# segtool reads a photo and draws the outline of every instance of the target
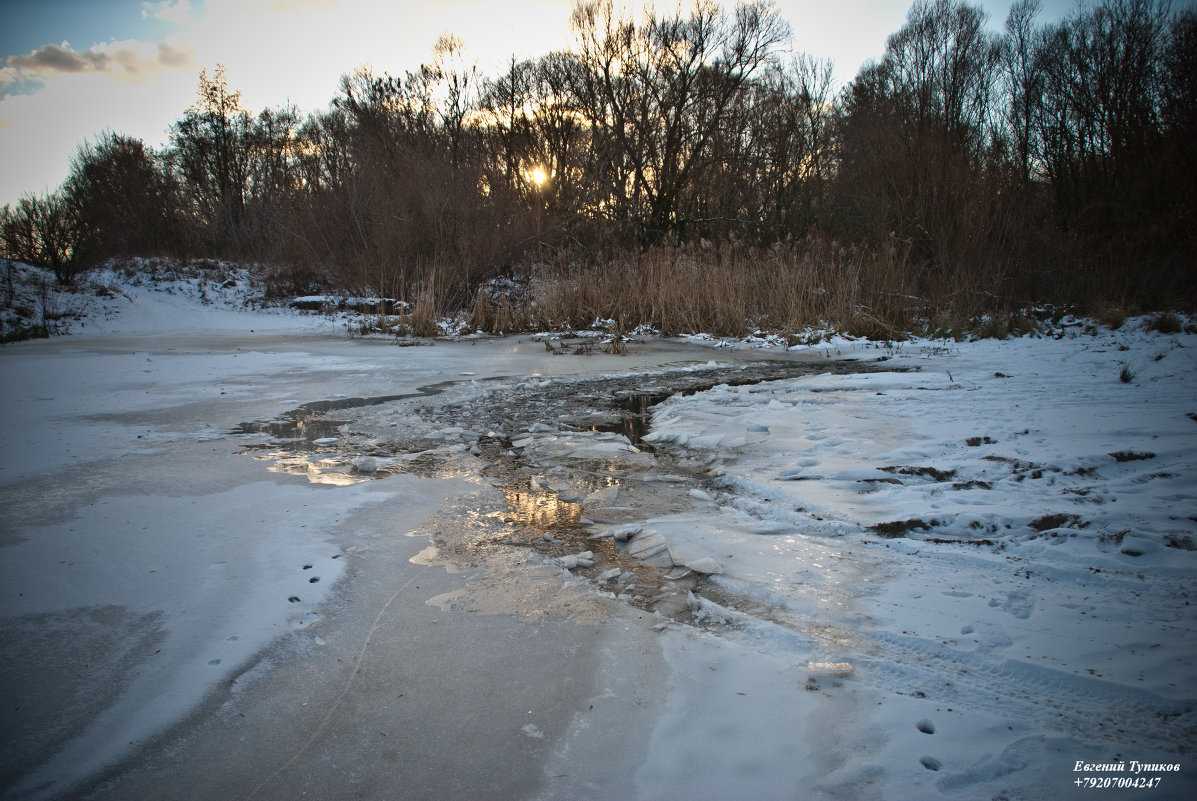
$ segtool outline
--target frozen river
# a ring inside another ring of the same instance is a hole
[[[289,317],[202,317],[191,331],[170,331],[160,322],[0,350],[0,521],[4,744],[0,753],[2,798],[547,798],[1189,798],[1194,784],[1194,521],[1195,337],[1131,331],[961,346],[844,344],[799,352],[650,340],[617,354],[556,354],[527,337],[397,347],[385,340],[351,340]],[[1154,780],[1150,788],[1093,791],[1075,782],[1084,778]],[[1118,382],[1117,366],[1136,358],[1136,384]]]

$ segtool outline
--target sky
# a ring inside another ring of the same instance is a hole
[[[569,16],[575,0],[158,0],[0,0],[0,204],[15,202],[22,194],[50,192],[63,181],[79,144],[106,131],[133,136],[158,149],[168,141],[168,129],[194,101],[200,70],[223,65],[231,88],[241,91],[244,106],[253,111],[294,103],[303,113],[323,109],[336,96],[339,78],[366,62],[378,73],[400,74],[429,60],[434,41],[446,32],[464,39],[469,56],[486,76],[498,75],[511,55],[533,57],[570,45]],[[912,0],[778,0],[780,12],[793,28],[792,49],[834,61],[837,79],[846,84],[865,61],[882,56],[887,36],[901,27]],[[996,27],[1003,21],[1012,0],[980,0]],[[1064,14],[1075,0],[1045,0],[1045,16]]]

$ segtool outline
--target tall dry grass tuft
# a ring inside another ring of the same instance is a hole
[[[433,282],[420,289],[412,306],[408,326],[412,335],[419,337],[435,337],[439,332],[438,319],[439,313],[436,290]]]
[[[502,333],[495,330],[495,310],[489,293],[485,287],[480,287],[476,293],[474,303],[468,317],[469,323],[473,329],[491,333]]]
[[[504,293],[496,299],[487,287],[480,287],[476,293],[473,306],[467,315],[467,321],[472,329],[488,333],[501,335],[513,332],[525,327],[522,321],[526,315],[520,313],[512,302],[508,293]]]

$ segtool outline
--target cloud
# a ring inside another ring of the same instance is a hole
[[[100,43],[85,51],[73,50],[66,41],[59,45],[46,45],[27,54],[8,56],[5,67],[0,72],[0,91],[25,83],[65,74],[109,73],[116,77],[132,80],[167,69],[190,69],[194,63],[194,55],[190,47],[173,45],[167,42],[151,44],[130,40],[125,42]]]
[[[335,10],[337,7],[337,0],[272,0],[268,7],[270,11],[277,12],[285,12],[299,10]]]
[[[109,70],[110,58],[107,54],[89,51],[83,52],[73,51],[65,40],[61,45],[47,45],[26,55],[10,56],[7,60],[7,65],[20,71],[41,74],[60,72],[65,73],[101,72]]]
[[[11,91],[11,87],[21,86],[24,82],[20,73],[17,69],[6,66],[0,69],[0,96]]]
[[[156,3],[142,2],[141,14],[142,18],[150,18],[157,19],[177,25],[185,25],[191,21],[191,7],[190,0],[178,0],[174,2],[165,0]]]
[[[195,59],[191,46],[176,47],[166,42],[162,42],[157,44],[157,62],[168,69],[194,69]]]

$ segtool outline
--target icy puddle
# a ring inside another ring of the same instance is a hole
[[[528,377],[438,385],[437,392],[329,409],[319,420],[337,419],[301,441],[261,427],[249,453],[320,483],[372,481],[397,472],[465,477],[479,489],[443,509],[412,535],[429,538],[419,561],[471,573],[464,588],[428,600],[444,610],[593,622],[610,618],[614,603],[632,607],[668,637],[672,654],[741,654],[758,669],[835,717],[838,734],[816,752],[834,776],[825,786],[857,797],[876,781],[903,797],[1000,797],[1006,788],[1052,787],[1052,797],[1078,797],[1064,780],[1077,759],[1173,761],[1197,747],[1197,706],[1191,679],[1197,630],[1188,598],[1191,589],[1192,497],[1184,409],[1157,411],[1158,420],[1098,394],[1089,400],[1112,433],[1072,456],[1093,425],[1078,411],[1057,418],[1057,395],[1012,378],[1003,361],[926,375],[909,359],[903,366],[863,364],[705,366],[596,377]]]
[[[594,621],[611,616],[605,605],[618,602],[643,611],[661,629],[677,624],[711,633],[758,652],[780,653],[796,667],[795,680],[811,691],[840,686],[864,652],[853,601],[868,591],[875,560],[833,542],[801,537],[790,524],[758,520],[710,528],[727,514],[715,501],[719,456],[647,442],[654,407],[668,398],[694,396],[717,387],[748,389],[807,374],[868,372],[876,365],[848,362],[813,365],[771,362],[733,366],[710,364],[648,373],[578,378],[533,377],[437,385],[436,391],[396,398],[362,399],[325,410],[336,417],[313,437],[276,436],[269,424],[247,424],[245,431],[273,435],[247,451],[271,462],[271,469],[306,475],[313,483],[346,484],[379,479],[397,472],[472,478],[480,491],[444,509],[411,535],[430,538],[418,561],[474,573],[464,588],[428,601],[445,610]],[[767,568],[765,582],[741,579],[730,563],[738,557],[749,567],[778,554],[772,536],[783,533],[786,549],[801,541],[803,568],[820,579],[805,586]],[[763,433],[750,425],[728,449],[760,442]],[[768,544],[760,556],[742,552],[746,536]]]
[[[856,361],[808,366],[787,361],[729,365],[686,366],[660,372],[599,377],[499,379],[485,382],[446,382],[403,396],[333,399],[305,405],[279,420],[243,424],[232,433],[260,439],[245,451],[270,462],[272,470],[307,476],[312,483],[342,485],[374,480],[402,471],[425,476],[471,477],[492,490],[457,508],[446,509],[418,535],[430,537],[434,546],[420,558],[454,567],[487,571],[460,594],[433,603],[469,610],[534,615],[557,613],[555,591],[542,591],[565,580],[675,622],[743,629],[747,620],[770,619],[825,641],[843,641],[843,635],[826,636],[827,625],[798,622],[771,605],[739,596],[734,587],[710,581],[724,570],[714,559],[676,553],[651,523],[700,514],[711,498],[709,465],[701,459],[677,456],[644,442],[653,406],[670,397],[691,395],[718,386],[751,386],[813,372],[857,372],[871,368]]]

